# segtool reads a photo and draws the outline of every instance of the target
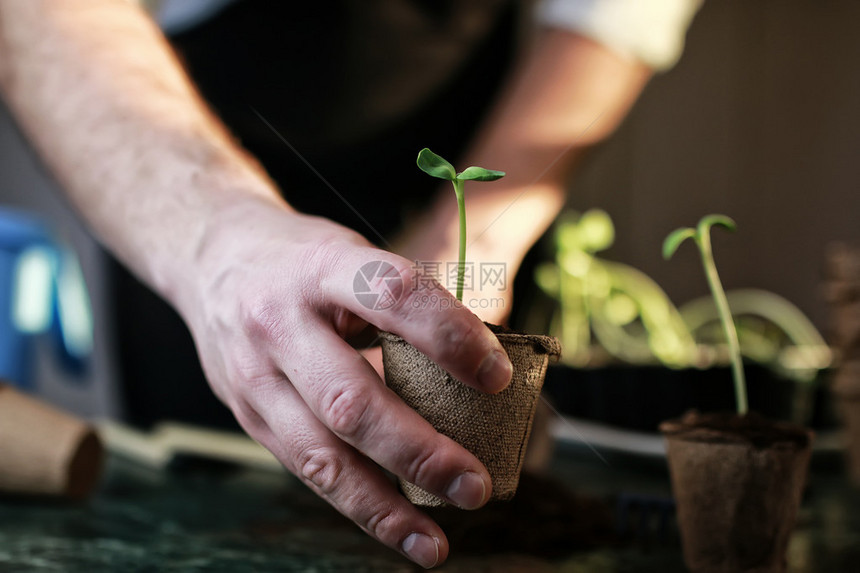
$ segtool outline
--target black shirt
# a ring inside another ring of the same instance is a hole
[[[513,57],[518,3],[501,0],[317,0],[313,2],[282,2],[267,0],[240,0],[199,26],[171,40],[205,98],[240,141],[260,160],[292,205],[303,212],[325,216],[362,233],[373,243],[399,230],[406,212],[424,206],[438,186],[416,169],[415,156],[425,146],[453,160],[463,152],[478,122],[485,115]],[[205,381],[191,338],[179,315],[117,264],[113,273],[121,371],[128,420],[145,426],[164,418],[220,426],[235,426],[232,415],[217,401]],[[347,200],[341,202],[329,185]],[[281,135],[275,134],[258,113]]]

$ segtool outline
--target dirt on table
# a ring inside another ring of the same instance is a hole
[[[524,473],[521,477],[519,489],[512,500],[492,502],[480,510],[466,511],[451,507],[433,508],[428,510],[428,514],[439,523],[448,536],[452,551],[463,554],[488,554],[502,551],[539,556],[545,558],[561,558],[574,552],[617,543],[612,510],[607,502],[602,499],[577,494],[552,479]]]

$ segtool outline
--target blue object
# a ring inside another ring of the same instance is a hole
[[[71,251],[58,245],[45,224],[36,216],[15,209],[0,208],[0,377],[22,388],[33,388],[32,374],[35,354],[34,339],[42,333],[49,333],[54,342],[57,359],[66,371],[81,374],[84,370],[92,348],[92,313],[81,271],[76,257]]]

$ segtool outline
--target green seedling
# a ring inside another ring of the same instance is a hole
[[[465,278],[466,226],[466,220],[464,190],[464,182],[469,181],[494,181],[505,176],[505,172],[486,169],[481,167],[471,166],[458,174],[450,163],[427,148],[423,148],[419,153],[417,159],[417,164],[420,169],[431,176],[452,182],[457,199],[459,218],[459,253],[456,296],[457,300],[462,301]]]
[[[714,260],[710,236],[711,226],[719,225],[731,231],[736,229],[736,223],[728,216],[712,214],[702,218],[695,229],[688,227],[677,229],[668,235],[663,244],[663,257],[668,260],[686,239],[693,239],[699,250],[707,279],[727,341],[735,387],[736,402],[738,414],[743,415],[748,412],[747,392],[737,332],[728,303],[727,298],[719,277]]]

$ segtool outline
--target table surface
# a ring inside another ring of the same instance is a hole
[[[372,540],[288,475],[232,468],[196,460],[182,460],[169,471],[155,472],[111,456],[100,490],[87,502],[71,503],[5,498],[0,500],[0,572],[51,571],[96,573],[103,571],[230,571],[420,571],[401,556]],[[451,557],[439,571],[616,572],[639,571],[684,572],[677,530],[672,520],[662,530],[659,524],[659,501],[669,497],[668,475],[659,461],[604,455],[569,446],[555,453],[549,480],[525,477],[516,501],[476,512],[442,511],[437,516],[451,540]],[[790,572],[860,572],[860,492],[851,488],[833,463],[814,469],[788,553]],[[655,500],[655,510],[620,518],[619,499]],[[627,534],[619,537],[619,525],[629,525]]]

